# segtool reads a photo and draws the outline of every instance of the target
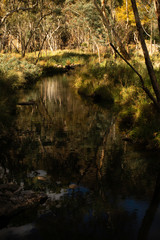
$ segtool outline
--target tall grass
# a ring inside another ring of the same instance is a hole
[[[72,64],[80,64],[82,65],[89,61],[90,58],[94,56],[95,57],[96,57],[95,53],[94,55],[89,53],[86,54],[82,52],[71,51],[67,50],[62,50],[64,51],[56,51],[52,52],[48,51],[47,54],[43,51],[42,52],[39,58],[38,64],[42,65],[46,65],[48,66],[55,65],[53,66],[59,65],[64,66]],[[38,53],[27,53],[25,59],[30,62],[35,63],[37,56]]]

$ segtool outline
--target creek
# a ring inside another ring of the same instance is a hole
[[[87,99],[82,99],[71,87],[72,82],[68,75],[58,75],[53,77],[41,79],[33,89],[20,91],[19,96],[19,102],[30,102],[34,104],[19,105],[15,122],[14,144],[7,144],[6,149],[1,149],[4,153],[9,152],[13,159],[0,162],[0,177],[1,183],[13,182],[28,190],[40,191],[49,195],[46,203],[39,207],[24,211],[11,219],[0,231],[0,239],[23,239],[27,240],[38,239],[42,240],[53,239],[88,239],[133,240],[137,239],[160,240],[159,226],[160,222],[160,163],[159,155],[155,152],[146,152],[135,149],[132,144],[122,140],[122,133],[119,132],[116,121],[116,114],[111,107],[100,106]]]

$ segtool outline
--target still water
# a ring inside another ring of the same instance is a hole
[[[36,85],[34,89],[21,92],[19,98],[20,102],[34,101],[35,104],[18,106],[18,113],[15,124],[16,136],[14,149],[7,149],[14,155],[12,162],[6,163],[5,172],[1,166],[0,178],[5,182],[15,182],[25,188],[47,193],[49,199],[44,205],[36,209],[29,210],[13,218],[6,227],[0,230],[0,239],[27,239],[42,240],[53,239],[57,240],[66,239],[88,239],[130,240],[139,239],[160,240],[160,175],[159,157],[156,153],[144,152],[133,149],[132,145],[121,140],[123,135],[119,133],[116,121],[117,117],[114,111],[106,106],[101,107],[87,100],[82,99],[72,90],[68,76],[63,75],[44,79]]]

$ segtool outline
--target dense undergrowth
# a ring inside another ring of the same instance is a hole
[[[10,82],[13,89],[32,84],[33,83],[37,81],[41,75],[41,71],[40,67],[36,66],[36,65],[29,62],[25,60],[18,58],[14,56],[7,55],[4,55],[0,56],[0,70],[3,75],[3,79]]]
[[[128,139],[130,138],[134,143],[139,143],[148,148],[160,148],[160,118],[152,103],[141,88],[138,76],[135,73],[129,66],[120,59],[106,58],[100,64],[98,61],[98,57],[95,55],[73,52],[60,51],[51,55],[42,54],[37,64],[35,64],[37,57],[34,53],[26,55],[26,59],[21,59],[20,55],[12,55],[6,54],[0,55],[0,89],[2,93],[0,99],[0,109],[2,113],[0,121],[2,125],[4,119],[10,119],[7,116],[14,108],[16,100],[15,90],[24,87],[30,87],[42,76],[66,72],[68,70],[68,66],[79,65],[82,67],[74,71],[73,78],[74,86],[77,90],[79,94],[92,99],[96,102],[105,103],[105,107],[111,107],[116,109],[117,121],[120,129]],[[133,58],[131,63],[144,78],[147,86],[152,91],[152,90],[146,68],[142,58]],[[160,79],[160,72],[158,62],[155,56],[153,60],[156,70],[157,78]]]

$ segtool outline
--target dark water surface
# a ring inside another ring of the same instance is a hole
[[[4,163],[0,167],[0,177],[2,182],[16,182],[26,189],[32,189],[36,191],[45,191],[49,197],[47,203],[37,209],[28,210],[12,219],[6,227],[0,230],[0,239],[24,239],[28,240],[67,239],[88,239],[130,240],[139,239],[160,240],[160,234],[160,160],[157,153],[135,151],[132,145],[122,140],[116,124],[116,115],[111,109],[103,108],[80,98],[69,86],[69,77],[64,75],[44,79],[37,84],[35,88],[21,93],[20,102],[36,101],[36,105],[18,106],[18,116],[15,123],[16,137],[14,149],[8,149],[13,157],[12,161]]]

